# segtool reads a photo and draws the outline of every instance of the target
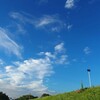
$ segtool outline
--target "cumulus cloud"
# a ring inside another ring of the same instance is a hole
[[[0,27],[0,48],[2,48],[6,51],[15,55],[20,58],[21,58],[21,47],[13,40],[7,35],[8,31],[3,28]]]
[[[65,8],[70,9],[72,9],[75,5],[75,0],[67,0],[65,4]]]
[[[56,63],[59,64],[69,64],[70,63],[68,59],[68,55],[61,55],[59,59],[56,60]]]
[[[25,90],[23,89],[26,89],[33,93],[34,91],[38,93],[39,92],[40,94],[44,92],[47,92],[48,91],[47,87],[43,85],[43,81],[45,77],[49,76],[53,73],[52,68],[51,62],[50,62],[49,58],[31,59],[33,58],[26,60],[22,62],[16,62],[15,65],[5,66],[4,69],[5,67],[4,71],[5,69],[5,74],[1,74],[2,76],[0,80],[0,84],[1,86],[2,84],[2,88],[0,88],[1,91],[2,89],[3,88],[3,91],[6,92],[6,90],[10,90],[9,86],[14,88],[13,89],[13,90],[9,92],[6,93],[11,96],[15,96],[19,95],[16,93],[18,92],[17,89],[22,92],[21,95],[24,94]],[[15,94],[12,93],[16,92],[15,93]],[[3,87],[4,86],[5,84],[5,87]],[[4,85],[3,84],[4,82]],[[8,84],[10,85],[7,85]]]
[[[6,93],[10,96],[12,97],[16,97],[21,95],[30,93],[36,95],[41,95],[41,94],[46,92],[47,93],[52,92],[48,89],[49,88],[45,86],[44,82],[45,78],[49,77],[50,76],[54,73],[53,69],[53,65],[58,64],[67,64],[69,63],[68,58],[68,54],[67,56],[63,50],[65,49],[64,47],[64,43],[59,43],[61,44],[57,44],[54,48],[54,52],[41,52],[37,55],[39,55],[39,57],[34,59],[35,58],[31,58],[23,61],[22,62],[18,61],[13,63],[12,65],[4,66],[4,69],[2,69],[2,74],[0,71],[0,86],[3,86],[1,87],[0,88],[0,90],[5,92]],[[13,88],[10,88],[11,87]]]
[[[55,60],[56,56],[53,54],[50,53],[52,52],[46,52],[45,55],[50,58],[54,58]]]
[[[49,57],[49,59],[53,59],[53,62],[51,63],[56,64],[69,64],[70,63],[68,59],[68,55],[66,54],[66,50],[64,46],[64,43],[62,42],[58,44],[54,47],[54,52],[41,52],[37,55],[43,56],[44,55],[47,57]]]
[[[83,51],[84,51],[85,54],[90,54],[91,52],[90,48],[89,47],[85,47]]]

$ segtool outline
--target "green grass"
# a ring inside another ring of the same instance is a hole
[[[62,94],[59,94],[54,96],[50,96],[42,98],[34,99],[32,100],[100,100],[100,87],[93,87],[91,88],[85,89],[78,92],[75,91]]]

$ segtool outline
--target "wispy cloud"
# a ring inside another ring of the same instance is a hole
[[[26,32],[26,31],[22,25],[17,23],[16,22],[17,32],[18,33],[20,33],[25,34]]]
[[[15,55],[20,58],[22,57],[21,54],[21,50],[22,48],[13,40],[6,34],[9,33],[6,29],[0,27],[0,48],[2,48],[6,51],[10,53]]]
[[[25,23],[26,21],[26,19],[19,13],[15,12],[11,12],[10,11],[9,16],[15,20],[18,19],[18,21],[22,22],[20,23]]]
[[[4,63],[4,62],[1,58],[0,60],[0,65],[3,65]]]
[[[84,51],[85,54],[90,54],[91,53],[91,49],[89,47],[85,47],[83,51]]]
[[[96,1],[100,1],[98,0],[89,0],[88,3],[91,4],[95,3]]]
[[[28,14],[24,13],[12,12],[11,14],[10,12],[10,16],[14,19],[17,20],[25,25],[26,24],[28,23],[29,24],[35,27],[35,28],[42,29],[47,30],[45,31],[59,32],[60,30],[65,28],[66,26],[65,22],[60,19],[58,15],[43,15],[42,17],[38,17],[38,18],[34,16],[32,16]]]
[[[34,19],[31,17],[33,16],[27,13],[23,12],[19,13],[21,12],[10,12],[9,15],[11,18],[18,22],[22,24],[31,23],[33,23]]]
[[[38,0],[38,3],[39,5],[48,3],[48,0]]]
[[[59,19],[58,15],[44,15],[44,16],[38,19],[35,24],[35,27],[39,28],[43,28],[49,31],[58,32],[62,29],[65,28],[65,23],[61,20]]]
[[[67,27],[68,30],[72,30],[70,29],[74,26],[72,24],[68,24]]]
[[[76,62],[79,61],[75,58],[71,60],[74,62]]]
[[[41,27],[54,23],[59,21],[53,16],[43,16],[42,18],[38,18],[40,19],[36,21],[36,27]]]

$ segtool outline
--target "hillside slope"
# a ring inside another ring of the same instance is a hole
[[[91,88],[86,89],[82,90],[79,90],[67,93],[55,95],[56,96],[51,96],[42,98],[34,99],[35,100],[100,100],[100,87],[93,87]]]

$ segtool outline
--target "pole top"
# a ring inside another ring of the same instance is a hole
[[[88,69],[86,70],[89,72],[92,70]]]

